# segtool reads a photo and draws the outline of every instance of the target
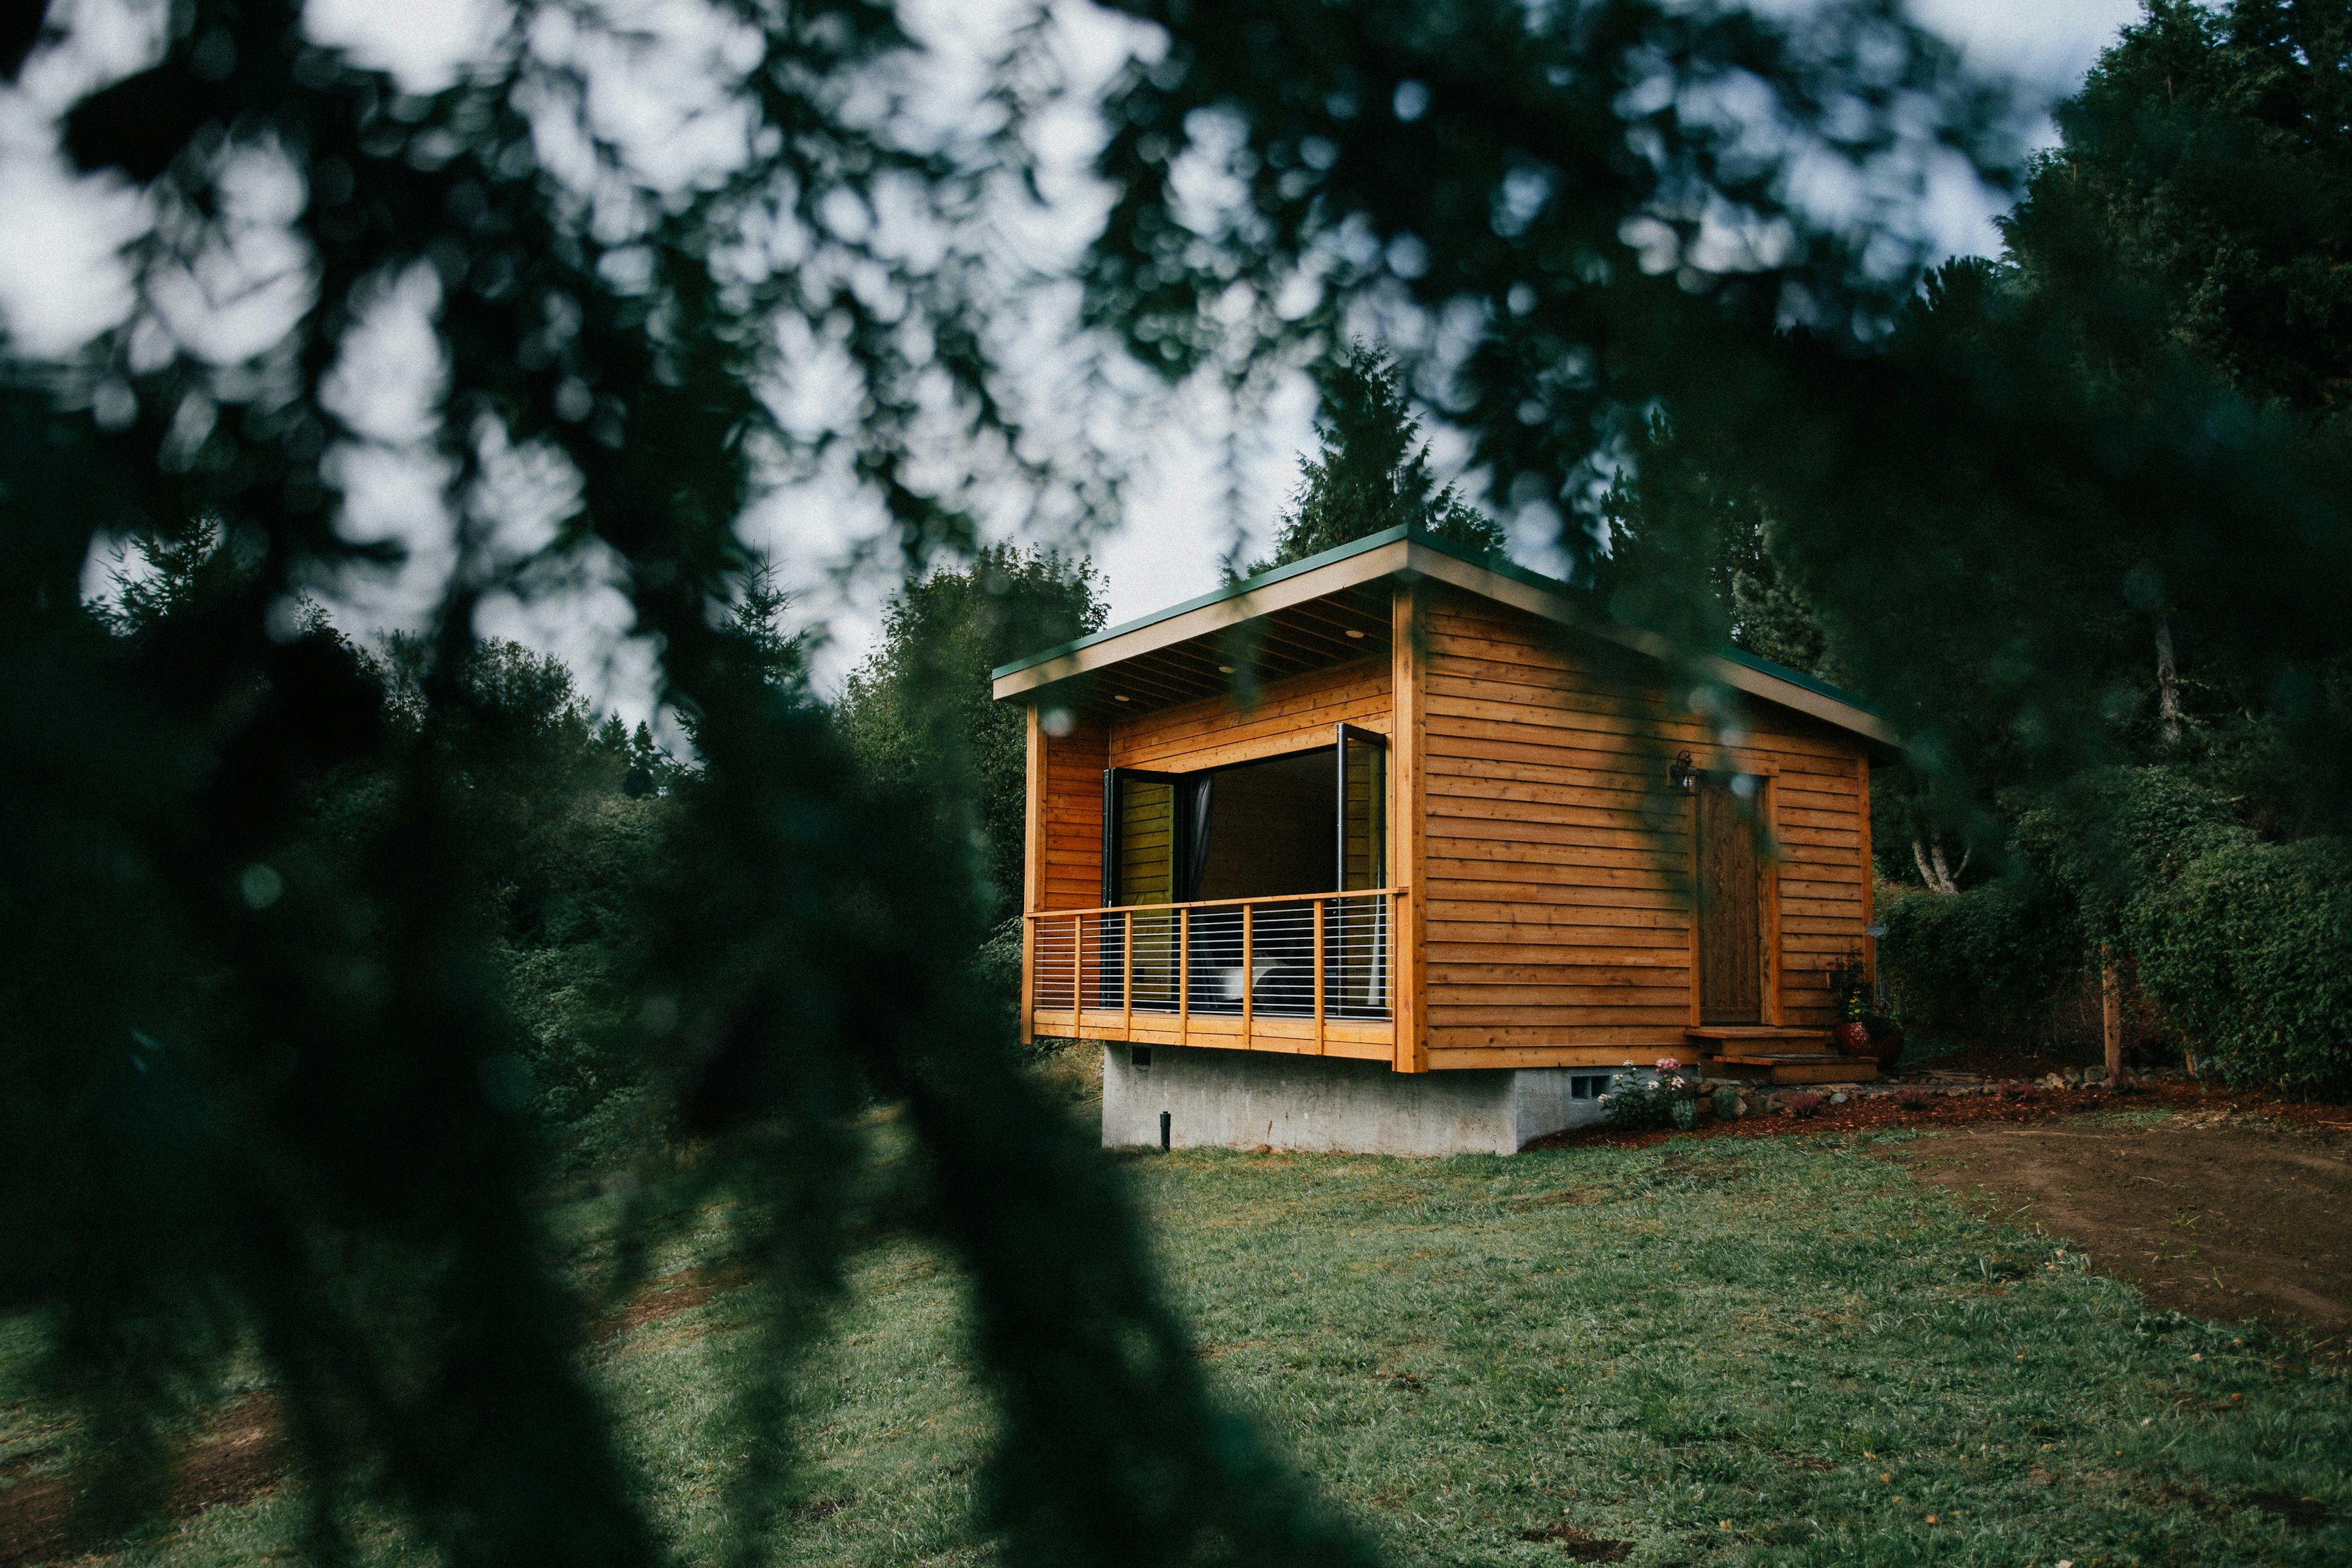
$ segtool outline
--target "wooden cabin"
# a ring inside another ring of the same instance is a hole
[[[1894,740],[1889,726],[1855,699],[1790,670],[1738,653],[1674,667],[1662,638],[1611,619],[1587,594],[1504,563],[1397,529],[1002,668],[993,693],[1027,708],[1028,772],[1023,1019],[1026,1034],[1129,1046],[1140,1064],[1156,1047],[1374,1063],[1394,1075],[1539,1070],[1566,1075],[1569,1100],[1592,1100],[1615,1071],[1672,1058],[1719,1074],[1807,1082],[1868,1079],[1872,1067],[1830,1049],[1832,964],[1870,946],[1869,760]]]

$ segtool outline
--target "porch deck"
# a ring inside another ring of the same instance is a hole
[[[1395,1049],[1393,932],[1396,889],[1380,889],[1250,900],[1115,906],[1030,913],[1024,951],[1024,1019],[1030,1035],[1390,1060]]]

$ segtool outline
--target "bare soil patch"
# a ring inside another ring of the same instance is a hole
[[[213,1416],[186,1442],[173,1466],[161,1514],[173,1520],[190,1517],[210,1508],[247,1503],[277,1483],[290,1468],[290,1453],[276,1403],[267,1394],[253,1394],[236,1401]],[[50,1562],[70,1555],[82,1547],[76,1510],[88,1477],[75,1474],[27,1479],[0,1492],[0,1568]]]
[[[590,1324],[587,1336],[593,1342],[612,1339],[651,1323],[667,1321],[704,1303],[711,1298],[749,1285],[756,1276],[749,1264],[738,1261],[712,1267],[688,1269],[650,1281],[624,1307]]]
[[[270,1395],[253,1394],[215,1413],[183,1444],[171,1473],[158,1517],[179,1521],[214,1507],[247,1503],[284,1478],[292,1464],[281,1415]],[[62,1475],[26,1476],[0,1488],[0,1568],[18,1568],[57,1561],[88,1549],[77,1510],[90,1477],[79,1471]],[[746,1264],[686,1270],[651,1281],[625,1307],[589,1326],[591,1341],[607,1340],[680,1314],[722,1293],[751,1284],[754,1273]],[[38,1454],[12,1462],[8,1472],[18,1475],[38,1462]]]
[[[1593,1563],[1617,1563],[1624,1561],[1631,1553],[1631,1542],[1599,1538],[1566,1522],[1555,1522],[1544,1527],[1522,1531],[1520,1538],[1526,1542],[1549,1543],[1559,1546],[1574,1561]]]
[[[1903,1128],[1926,1129],[1997,1124],[2023,1126],[2064,1121],[2095,1114],[2152,1110],[2171,1111],[2175,1125],[2260,1125],[2326,1132],[2352,1132],[2352,1108],[2292,1100],[2257,1091],[2234,1091],[2189,1079],[2148,1082],[2128,1093],[2096,1087],[2055,1089],[2029,1084],[2022,1094],[2000,1094],[1990,1082],[1958,1092],[1932,1092],[1919,1104],[1906,1104],[1898,1095],[1904,1088],[1931,1089],[1930,1085],[1896,1082],[1850,1094],[1843,1104],[1829,1104],[1829,1086],[1821,1086],[1822,1104],[1811,1115],[1752,1114],[1727,1123],[1713,1116],[1703,1099],[1700,1124],[1690,1133],[1665,1130],[1627,1131],[1604,1123],[1549,1135],[1528,1146],[1532,1149],[1590,1147],[1646,1147],[1687,1139],[1842,1134]]]
[[[2227,1119],[2186,1116],[2147,1128],[2070,1121],[2028,1127],[1981,1122],[1955,1127],[1946,1135],[1884,1151],[1916,1175],[1981,1203],[2002,1217],[2069,1237],[2099,1273],[2131,1280],[2155,1304],[2221,1322],[2253,1319],[2342,1349],[2352,1330],[2352,1140],[2331,1132],[2254,1128]]]

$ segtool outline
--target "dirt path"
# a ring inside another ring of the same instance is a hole
[[[2098,1272],[2131,1280],[2156,1305],[2224,1322],[2251,1318],[2321,1341],[2340,1354],[2352,1330],[2352,1140],[2339,1135],[2195,1123],[2186,1121],[2149,1127],[2104,1125],[2084,1120],[2023,1127],[1985,1123],[1953,1128],[1885,1152],[1917,1175],[1981,1202],[2001,1216],[2071,1238]]]

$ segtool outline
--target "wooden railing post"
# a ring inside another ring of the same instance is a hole
[[[1191,909],[1188,905],[1179,910],[1178,914],[1180,1042],[1189,1044],[1190,1019],[1189,1000],[1189,967],[1191,953]]]
[[[1404,924],[1404,905],[1410,890],[1400,886],[1381,907],[1384,930],[1378,933],[1377,944],[1382,955],[1382,967],[1387,991],[1386,1002],[1392,1023],[1402,1030],[1406,1023],[1400,1006],[1402,982],[1402,966],[1398,957],[1398,929]]]
[[[1024,914],[1023,923],[1023,952],[1019,1030],[1021,1043],[1027,1046],[1034,1040],[1034,1016],[1035,1009],[1035,957],[1036,926],[1034,915]]]
[[[1318,898],[1310,906],[1314,923],[1313,937],[1313,1010],[1315,1024],[1315,1049],[1318,1056],[1326,1054],[1326,951],[1325,921],[1326,900]]]
[[[1242,1010],[1242,1037],[1244,1048],[1248,1048],[1253,1027],[1254,984],[1253,918],[1255,906],[1244,902],[1243,906],[1243,921],[1241,955]]]

